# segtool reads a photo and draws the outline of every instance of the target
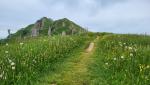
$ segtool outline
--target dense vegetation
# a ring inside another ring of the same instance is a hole
[[[89,68],[91,75],[91,85],[149,85],[150,83],[150,54],[149,56],[150,50],[150,38],[149,36],[141,35],[113,35],[109,34],[111,35],[106,35],[100,39],[98,43],[97,44],[96,50],[93,56],[94,63],[93,64],[89,66]]]
[[[49,71],[52,71],[56,69],[55,66],[55,65],[57,62],[69,57],[70,57],[75,49],[77,49],[81,46],[85,44],[85,43],[89,38],[85,36],[86,37],[78,36],[54,36],[52,37],[39,37],[31,39],[27,39],[23,41],[19,41],[11,43],[6,43],[6,45],[4,45],[0,46],[0,84],[3,85],[28,85],[33,84],[33,81],[37,79],[40,76]]]
[[[142,35],[117,34],[107,33],[95,33],[89,32],[87,33],[83,33],[79,35],[71,35],[59,36],[61,35],[47,36],[31,37],[19,39],[12,39],[2,40],[0,46],[0,85],[48,85],[53,83],[62,85],[63,84],[82,85],[80,84],[89,85],[149,85],[150,79],[150,36]],[[91,43],[89,42],[93,42],[96,44],[93,51],[86,53],[84,47],[88,47],[87,43]],[[56,24],[57,27],[60,24]],[[82,53],[80,56],[80,52]],[[65,28],[61,28],[64,29],[65,31]]]

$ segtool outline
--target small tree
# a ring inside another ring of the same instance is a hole
[[[12,37],[11,36],[11,31],[12,30],[8,29],[8,38]]]
[[[10,35],[11,34],[11,30],[9,28],[8,30],[8,34]]]

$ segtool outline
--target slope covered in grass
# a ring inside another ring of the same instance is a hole
[[[83,28],[72,21],[66,18],[61,19],[57,20],[53,20],[49,18],[45,17],[42,18],[38,20],[33,24],[28,25],[27,27],[22,28],[15,33],[8,36],[8,38],[14,38],[12,39],[17,38],[31,37],[32,35],[32,31],[33,29],[37,29],[37,32],[40,34],[37,36],[48,36],[48,30],[51,29],[51,35],[59,35],[63,33],[61,32],[65,32],[67,35],[78,34],[81,32],[85,31],[85,29],[83,29]]]
[[[91,66],[90,64],[89,68],[91,75],[91,84],[89,85],[149,85],[150,83],[150,54],[149,56],[150,50],[150,36],[136,35],[105,35],[97,44],[97,48],[93,56],[93,60],[95,61]]]
[[[87,47],[86,45],[86,49],[84,45],[84,50],[83,48],[79,50],[78,49],[78,54],[74,55],[66,60],[63,64],[59,65],[59,67],[56,72],[53,72],[53,74],[49,74],[44,77],[43,77],[34,85],[51,85],[49,84],[54,85],[52,84],[57,85],[84,85],[89,84],[89,78],[88,65],[90,65],[92,61],[92,57],[91,59],[93,53],[95,49],[94,42],[97,42],[92,40],[91,40],[89,41],[93,43],[91,43],[89,45],[89,42]]]
[[[22,42],[11,43],[4,45],[0,46],[0,83],[3,85],[29,85],[33,83],[33,81],[36,81],[38,77],[39,77],[46,73],[47,72],[52,71],[56,69],[55,67],[57,62],[62,61],[67,58],[71,56],[74,51],[75,50],[80,48],[81,45],[82,47],[89,38],[88,37],[76,36],[54,36],[52,37],[39,37],[22,41]]]
[[[150,79],[150,36],[140,35],[131,35],[123,34],[125,35],[115,34],[98,34],[99,38],[98,36],[94,41],[95,34],[88,33],[90,34],[84,35],[85,34],[79,35],[67,36],[39,37],[24,39],[19,40],[0,45],[0,83],[3,85],[51,85],[49,84],[56,85],[113,85],[149,85]],[[89,42],[93,42],[94,47],[92,51],[85,51],[85,47]],[[93,37],[89,37],[89,35]]]

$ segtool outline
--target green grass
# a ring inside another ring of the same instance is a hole
[[[58,64],[54,67],[56,67],[55,71],[50,71],[47,73],[46,74],[46,75],[38,79],[38,81],[33,85],[50,85],[52,83],[56,83],[58,85],[68,85],[68,83],[74,85],[71,83],[72,81],[70,77],[73,77],[68,75],[76,74],[75,71],[75,69],[73,69],[73,66],[77,65],[75,64],[79,65],[79,62],[83,60],[81,58],[84,56],[80,56],[83,52],[85,49],[86,45],[88,45],[89,41],[88,41],[84,43],[86,44],[82,46],[78,49],[74,50],[74,52],[70,55],[71,56],[67,58],[62,60],[59,62],[56,63]],[[80,78],[81,80],[81,77]]]
[[[122,35],[118,34],[100,34],[100,39],[96,38],[94,42],[95,46],[94,50],[89,54],[84,52],[86,46],[88,48],[88,43],[96,37],[96,35],[92,33],[87,34],[89,35],[85,35],[79,36],[80,35],[68,36],[54,36],[50,37],[44,36],[32,38],[14,40],[9,42],[5,44],[0,44],[0,85],[49,85],[53,82],[59,85],[149,85],[150,83],[150,36],[140,35],[130,35],[126,34]]]
[[[21,42],[15,42],[1,46],[0,49],[0,81],[2,85],[29,85],[33,84],[33,81],[35,81],[41,76],[45,74],[46,72],[53,71],[56,69],[57,63],[66,58],[70,57],[75,49],[77,49],[81,46],[85,44],[85,42],[89,39],[88,37],[74,36],[63,36],[65,37],[59,36],[55,36],[53,37],[40,37],[38,38],[25,40]]]
[[[70,57],[64,60],[61,61],[63,62],[58,62],[57,66],[55,71],[51,72],[50,72],[43,77],[40,78],[37,83],[34,84],[37,85],[48,85],[54,83],[58,85],[79,85],[88,83],[88,78],[89,80],[88,74],[89,74],[87,70],[88,65],[91,63],[91,59],[90,56],[92,55],[93,51],[92,52],[88,52],[88,53],[84,51],[87,49],[87,48],[90,42],[94,39],[96,38],[92,38],[88,40],[84,43],[86,44],[82,46],[78,49],[74,50],[74,51]]]
[[[150,83],[150,54],[149,56],[150,50],[150,36],[134,35],[105,35],[97,44],[97,48],[93,56],[93,60],[95,61],[91,66],[90,64],[89,68],[91,74],[90,76],[91,80],[91,84],[89,85],[149,85]]]

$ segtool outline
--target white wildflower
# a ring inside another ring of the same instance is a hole
[[[33,60],[34,63],[36,63],[36,60]]]
[[[14,66],[16,64],[13,62],[11,62],[11,66]]]
[[[4,71],[0,74],[0,78],[2,78],[4,75]]]
[[[133,56],[132,52],[131,54],[130,52],[130,56]]]
[[[5,72],[3,70],[2,74],[4,75]]]
[[[129,47],[129,50],[132,50],[132,47]]]
[[[6,43],[6,46],[8,46],[8,43]]]
[[[125,45],[126,45],[126,43],[122,43]]]
[[[148,66],[147,64],[146,68],[150,68],[149,64]]]
[[[135,47],[134,51],[136,52],[137,50]]]
[[[13,65],[12,70],[15,70],[15,66],[14,67]]]
[[[107,65],[108,65],[108,63],[104,63]]]
[[[23,45],[25,43],[20,43],[20,45]]]
[[[5,51],[6,54],[8,54],[8,51]]]
[[[122,60],[124,57],[125,56],[121,56]]]
[[[114,60],[117,60],[115,57]]]

